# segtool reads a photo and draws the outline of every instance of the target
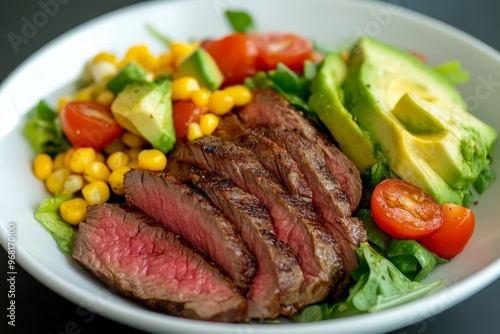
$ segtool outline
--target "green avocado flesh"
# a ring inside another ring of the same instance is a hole
[[[208,52],[201,48],[198,48],[179,64],[179,68],[176,74],[176,78],[187,76],[190,76],[195,78],[201,86],[213,91],[219,88],[224,81],[224,77],[217,64]]]

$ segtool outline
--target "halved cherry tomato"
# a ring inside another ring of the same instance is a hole
[[[173,119],[176,136],[177,139],[185,139],[187,135],[189,124],[193,122],[199,122],[202,115],[207,111],[206,108],[202,108],[198,107],[190,100],[181,100],[173,104]]]
[[[416,240],[421,239],[426,237],[443,225],[443,213],[439,204],[428,194],[418,187],[406,181],[397,179],[386,179],[377,185],[374,190],[372,195],[371,204],[372,215],[375,221],[380,228],[390,235],[397,238],[407,238]]]
[[[294,34],[286,33],[269,33],[267,34],[256,34],[252,35],[252,38],[255,42],[259,51],[259,60],[262,65],[264,70],[270,70],[275,69],[280,62],[295,71],[302,71],[303,67],[304,61],[313,59],[313,46],[310,40]]]
[[[464,248],[472,236],[475,226],[475,217],[473,211],[467,208],[455,204],[447,203],[442,206],[442,210],[444,215],[444,221],[443,225],[429,236],[419,241],[422,245],[430,251],[443,258],[452,258],[459,254]]]
[[[95,102],[69,102],[64,107],[60,114],[60,118],[63,131],[70,142],[76,147],[91,147],[97,150],[101,150],[121,134],[123,129],[115,120],[109,107],[103,105]]]
[[[248,76],[253,76],[257,70],[257,62],[258,50],[254,41],[248,36],[242,33],[234,33],[221,39],[209,41],[204,44],[207,50],[214,59],[219,67],[225,78],[224,85],[225,86],[243,83],[244,78]]]

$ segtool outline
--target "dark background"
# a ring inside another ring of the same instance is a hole
[[[71,333],[141,333],[141,332],[98,316],[88,323],[77,312],[77,306],[46,288],[18,266],[18,272],[16,280],[16,328],[9,327],[5,315],[1,316],[0,333]],[[37,34],[25,44],[20,44],[16,53],[7,37],[9,32],[20,33],[24,17],[30,17],[41,9],[37,0],[2,1],[0,8],[0,81],[4,79],[13,69],[29,56],[51,40],[74,27],[95,17],[121,7],[141,1],[125,0],[108,0],[104,1],[90,0],[65,0],[66,4],[60,5],[58,13],[49,19],[46,25],[38,30]],[[393,334],[433,333],[453,333],[457,334],[468,333],[500,333],[500,279],[464,302],[438,315],[414,325],[393,332]],[[484,0],[392,0],[392,2],[428,15],[450,24],[478,38],[500,51],[500,1]],[[7,306],[6,297],[8,289],[5,274],[0,281],[0,294],[4,298],[0,308],[4,310]],[[5,250],[1,249],[0,254],[1,267],[6,268],[7,258]],[[75,328],[64,328],[73,320],[76,324]]]

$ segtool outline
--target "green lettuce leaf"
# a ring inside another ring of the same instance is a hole
[[[434,268],[436,264],[436,259],[434,255],[416,241],[412,240],[394,239],[389,244],[386,252],[386,256],[399,270],[402,273],[408,278],[413,281],[420,281],[427,277]]]
[[[71,254],[74,240],[76,235],[76,228],[64,221],[59,214],[59,208],[62,202],[66,201],[72,198],[72,195],[64,194],[57,194],[52,198],[50,198],[43,201],[34,215],[34,218],[41,223],[44,227],[50,231],[53,237],[61,249],[65,252]]]
[[[452,83],[455,84],[467,82],[469,80],[470,76],[469,72],[462,70],[460,61],[454,60],[455,61],[450,61],[439,66],[433,69],[442,75]]]
[[[251,15],[244,11],[227,10],[223,13],[229,22],[234,32],[248,33],[256,31],[256,27],[252,18]]]

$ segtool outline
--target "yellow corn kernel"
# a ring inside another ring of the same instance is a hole
[[[108,90],[104,90],[98,94],[97,95],[95,99],[95,101],[101,104],[108,106],[110,106],[115,98],[114,93]]]
[[[131,167],[125,166],[123,166],[113,171],[110,175],[108,179],[109,184],[113,192],[118,195],[123,195],[124,193],[124,174],[131,169]]]
[[[130,160],[137,159],[138,157],[138,156],[143,149],[141,148],[131,148],[124,151],[124,153],[125,153],[129,156]]]
[[[171,53],[164,53],[159,56],[157,60],[157,66],[156,73],[159,74],[168,74],[173,72],[173,65],[172,67],[173,61],[173,57]]]
[[[65,152],[64,157],[63,166],[69,169],[70,169],[70,165],[72,156],[73,156],[76,151],[76,149],[78,148],[72,147],[67,151]]]
[[[105,182],[97,180],[89,183],[83,187],[82,192],[84,198],[88,205],[93,205],[105,203],[109,199],[110,195],[110,191],[108,186]]]
[[[203,133],[199,124],[195,122],[191,122],[188,127],[187,138],[189,141],[192,141],[203,136]]]
[[[93,93],[91,88],[88,87],[80,89],[77,93],[76,92],[75,99],[76,101],[85,102],[92,101],[93,99]]]
[[[211,113],[207,113],[201,117],[199,125],[202,133],[204,135],[211,135],[217,127],[219,124],[219,118],[215,115]]]
[[[234,105],[237,106],[242,106],[247,104],[251,102],[253,97],[251,92],[249,88],[243,85],[233,85],[235,86],[230,86],[225,88],[224,90],[232,96],[234,101]]]
[[[208,110],[213,113],[217,115],[223,115],[229,112],[234,106],[234,99],[230,94],[223,90],[215,90],[211,95],[209,99],[208,106]]]
[[[201,108],[207,106],[210,96],[210,91],[206,89],[202,88],[201,89],[191,92],[189,97],[196,106]]]
[[[97,180],[104,181],[102,182],[107,182],[108,179],[111,172],[105,163],[98,161],[93,161],[86,165],[83,176],[86,181],[91,182]]]
[[[47,189],[51,194],[55,194],[60,193],[63,191],[65,181],[69,177],[70,173],[70,171],[64,167],[53,172],[45,181],[45,185]]]
[[[67,194],[73,194],[82,189],[84,185],[84,181],[82,176],[78,174],[70,174],[64,183],[62,193]]]
[[[61,113],[65,105],[69,102],[70,102],[70,98],[67,96],[63,96],[58,100],[57,113],[59,114]]]
[[[122,67],[132,61],[136,62],[149,72],[154,72],[156,68],[157,64],[157,60],[155,56],[150,53],[149,48],[145,45],[137,45],[131,47],[127,52],[124,58],[118,65],[118,67]]]
[[[151,170],[156,171],[160,171],[165,169],[167,163],[167,159],[164,153],[157,149],[147,149],[149,150],[144,150],[139,154],[138,158],[138,162],[139,168]]]
[[[43,153],[39,154],[38,154],[33,163],[33,170],[34,174],[38,179],[42,180],[46,180],[52,173],[54,169],[54,164],[52,159],[48,154]]]
[[[171,85],[172,95],[172,100],[184,100],[189,99],[191,93],[194,91],[200,90],[200,86],[195,78],[188,76],[182,77],[174,80]]]
[[[195,50],[196,46],[195,44],[189,43],[176,42],[172,42],[169,46],[173,59],[174,64],[177,66],[181,63],[180,62]]]
[[[95,159],[95,161],[99,161],[105,163],[106,163],[106,158],[104,154],[100,152],[96,152]]]
[[[127,166],[134,169],[138,169],[139,168],[138,159],[139,158],[135,158],[131,160],[130,161]]]
[[[109,144],[105,147],[104,148],[104,152],[108,155],[110,155],[116,152],[123,151],[127,148],[126,147],[123,143],[121,139],[122,138],[116,138]]]
[[[125,166],[129,163],[130,157],[129,159],[128,155],[121,151],[117,151],[119,152],[112,153],[107,159],[107,165],[112,172],[118,168]]]
[[[124,145],[125,145],[131,148],[140,148],[148,143],[144,138],[135,134],[134,134],[127,131],[122,134],[121,139]]]
[[[117,59],[116,55],[106,52],[99,52],[91,61],[95,63],[101,61],[106,61],[115,65],[117,65]]]
[[[87,203],[84,199],[80,198],[75,198],[61,203],[59,210],[62,218],[68,223],[73,225],[77,225],[86,220],[87,212]]]
[[[59,152],[55,157],[53,163],[53,169],[56,170],[64,167],[65,166],[64,164],[66,153],[67,152]]]
[[[70,163],[70,170],[75,173],[83,173],[86,166],[91,162],[95,160],[95,149],[87,147],[79,148],[74,152],[71,158]]]

